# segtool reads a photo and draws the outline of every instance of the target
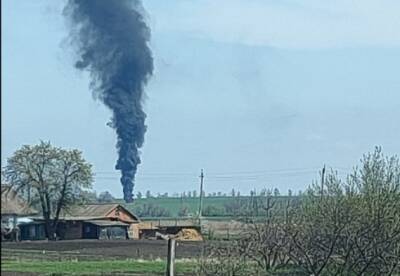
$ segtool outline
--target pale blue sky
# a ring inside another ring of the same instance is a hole
[[[277,187],[283,191],[304,189],[318,175],[317,170],[325,163],[344,173],[359,161],[362,154],[381,144],[386,154],[398,154],[400,150],[400,30],[400,1],[342,0],[335,1],[297,0],[270,1],[266,0],[145,0],[146,15],[153,33],[151,45],[155,60],[155,73],[147,89],[146,109],[148,130],[135,190],[171,193],[197,189],[199,169],[205,169],[205,188],[207,192],[237,190],[246,193],[251,189]],[[62,42],[66,35],[65,21],[60,13],[65,1],[43,0],[3,0],[2,19],[2,67],[2,162],[23,144],[37,143],[40,139],[49,140],[55,145],[81,149],[89,162],[93,163],[96,174],[95,189],[99,192],[107,190],[121,197],[119,173],[113,170],[116,158],[115,133],[106,124],[111,114],[99,101],[94,101],[88,88],[88,76],[76,71],[72,65],[72,51]]]

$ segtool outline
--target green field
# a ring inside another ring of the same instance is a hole
[[[166,263],[163,261],[151,261],[128,260],[124,261],[53,261],[1,261],[1,271],[24,272],[38,273],[40,275],[114,275],[161,275],[165,274],[166,268]],[[176,261],[176,271],[177,275],[193,275],[195,266],[194,262],[180,261]]]
[[[159,206],[169,211],[172,217],[178,217],[178,213],[181,208],[188,208],[189,215],[194,216],[198,213],[199,205],[199,198],[190,197],[178,198],[174,197],[162,198],[147,198],[137,199],[132,203],[127,204],[122,201],[124,200],[117,200],[117,202],[123,204],[127,208],[135,213],[139,208],[146,204],[148,205],[151,204]],[[231,204],[238,201],[250,201],[252,197],[248,196],[233,197],[227,196],[218,196],[216,197],[207,197],[203,198],[203,210],[205,210],[208,206],[212,206],[220,209],[224,209],[226,204]],[[287,200],[288,196],[278,196],[273,198],[278,201],[283,201]],[[220,214],[219,216],[224,216],[224,214]]]
[[[199,198],[188,197],[182,198],[178,198],[170,197],[168,198],[148,198],[136,199],[133,203],[129,204],[123,203],[126,207],[133,211],[140,206],[142,206],[145,204],[152,204],[157,205],[170,211],[172,216],[178,216],[179,210],[183,207],[187,207],[190,214],[194,215],[198,212],[199,206]],[[203,209],[210,205],[221,207],[223,208],[225,203],[233,201],[233,198],[229,197],[204,197],[203,200]]]

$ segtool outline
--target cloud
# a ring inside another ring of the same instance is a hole
[[[170,5],[160,5],[159,0],[149,4],[148,10],[156,32],[178,32],[222,42],[240,43],[250,45],[269,46],[281,48],[303,48],[307,49],[351,47],[400,47],[400,1],[388,0],[338,0],[334,1],[304,0],[271,1],[267,0],[203,0],[189,1],[179,0],[168,2]]]

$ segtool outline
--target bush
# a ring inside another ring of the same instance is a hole
[[[115,199],[110,192],[106,191],[105,192],[101,192],[98,197],[97,200],[100,203],[110,203],[115,201]]]
[[[216,205],[207,205],[207,207],[202,211],[202,215],[205,216],[211,217],[214,216],[224,216],[225,214],[225,210],[223,208],[215,206]]]
[[[187,217],[189,214],[189,208],[188,206],[184,206],[180,208],[178,212],[178,216],[181,217]]]

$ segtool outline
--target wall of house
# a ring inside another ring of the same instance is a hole
[[[129,239],[139,239],[140,235],[139,234],[139,224],[137,223],[134,223],[130,224],[130,225],[128,229],[128,235]]]
[[[46,239],[45,232],[45,225],[43,224],[27,224],[25,225],[20,225],[20,239],[23,240],[41,240]]]
[[[83,230],[83,223],[80,221],[67,221],[65,224],[65,230],[64,234],[62,238],[67,240],[70,239],[80,239],[82,238]]]
[[[85,223],[84,221],[83,226],[83,236],[81,236],[85,239],[98,239],[99,235],[99,227],[95,225],[90,223]]]

